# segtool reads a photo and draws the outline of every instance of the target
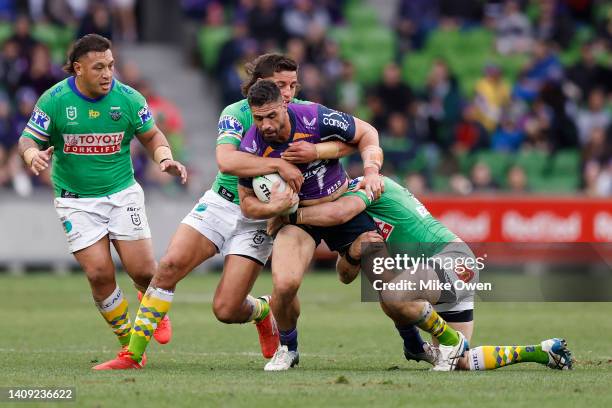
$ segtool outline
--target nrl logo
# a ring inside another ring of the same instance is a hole
[[[75,120],[77,117],[77,108],[74,106],[68,106],[70,107],[66,107],[66,116],[68,120]]]
[[[115,121],[119,121],[122,115],[122,112],[119,110],[120,108],[111,107],[111,109],[109,113],[112,120]]]

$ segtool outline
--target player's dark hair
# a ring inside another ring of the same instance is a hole
[[[245,65],[245,69],[249,79],[243,83],[241,89],[244,96],[247,96],[251,87],[260,79],[273,77],[274,73],[285,71],[298,71],[298,65],[296,61],[289,57],[282,54],[274,53],[268,53],[260,56]]]
[[[282,97],[279,89],[273,81],[267,80],[260,80],[255,83],[249,90],[247,95],[247,99],[250,106],[260,107],[266,104],[278,101]]]
[[[68,52],[67,61],[63,67],[63,70],[68,73],[74,75],[75,73],[73,63],[78,62],[79,58],[91,51],[98,52],[103,52],[111,48],[112,44],[110,40],[98,34],[88,34],[75,41]]]

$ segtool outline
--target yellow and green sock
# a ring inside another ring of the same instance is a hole
[[[469,363],[471,371],[487,370],[491,370],[518,363],[531,362],[536,362],[542,364],[547,364],[549,360],[547,352],[543,351],[541,345],[529,345],[525,346],[481,346],[470,350]]]
[[[429,333],[434,337],[436,337],[441,344],[447,346],[456,346],[460,341],[460,337],[456,330],[449,326],[446,322],[434,309],[430,303],[425,303],[419,320],[414,324],[421,329]]]
[[[256,298],[248,294],[245,301],[251,306],[252,310],[251,314],[246,322],[254,321],[258,322],[262,320],[267,317],[270,311],[270,307],[268,302],[262,298]]]
[[[140,361],[158,324],[169,311],[173,298],[174,292],[150,286],[143,297],[135,319],[134,325],[131,331],[131,337],[129,343],[129,350],[132,354],[132,358],[137,361]]]
[[[128,311],[128,301],[124,298],[122,290],[117,286],[110,296],[100,302],[96,302],[96,306],[117,337],[122,346],[129,344],[130,340],[131,323]]]

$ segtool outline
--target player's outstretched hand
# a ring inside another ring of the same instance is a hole
[[[291,163],[298,164],[303,164],[312,162],[317,160],[318,156],[315,144],[301,140],[303,141],[299,141],[290,143],[288,148],[281,154],[281,158],[285,159]]]
[[[292,190],[296,192],[299,192],[303,183],[304,179],[303,175],[300,169],[294,165],[290,163],[281,160],[279,161],[280,165],[278,171],[279,175],[284,179]]]
[[[160,170],[175,176],[180,177],[181,180],[181,184],[185,184],[187,180],[187,171],[184,165],[177,161],[173,160],[164,160],[160,165]]]
[[[294,206],[299,202],[298,194],[294,192],[294,190],[288,187],[283,191],[279,191],[280,182],[275,182],[272,186],[271,190],[271,194],[269,204],[274,206],[274,209],[277,214],[281,214]]]
[[[366,174],[361,181],[359,188],[361,189],[365,189],[367,196],[372,200],[377,200],[384,191],[384,180],[382,175],[375,173]]]
[[[52,146],[45,150],[37,152],[36,156],[33,157],[30,168],[33,173],[37,176],[43,171],[49,167],[49,162],[52,156],[54,151],[54,147]]]

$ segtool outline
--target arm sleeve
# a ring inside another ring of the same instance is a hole
[[[235,146],[239,146],[243,135],[246,130],[238,115],[230,109],[225,108],[219,117],[218,126],[218,130],[217,145],[226,144],[231,144]]]
[[[35,141],[39,146],[44,147],[48,146],[50,141],[50,136],[53,130],[52,113],[53,109],[52,99],[47,91],[39,99],[36,104],[31,115],[22,132],[21,136],[29,138]]]
[[[365,204],[367,209],[372,203],[372,202],[367,196],[364,190],[360,190],[356,191],[349,191],[345,192],[342,196],[356,196],[360,198]]]
[[[132,107],[132,117],[131,119],[135,129],[135,134],[140,134],[144,133],[153,128],[155,123],[153,116],[148,106],[145,98],[137,91],[133,90],[133,93],[130,95],[130,99]]]
[[[330,109],[322,105],[318,105],[318,119],[321,141],[336,140],[343,142],[351,142],[355,135],[355,122],[354,117],[346,113]]]

